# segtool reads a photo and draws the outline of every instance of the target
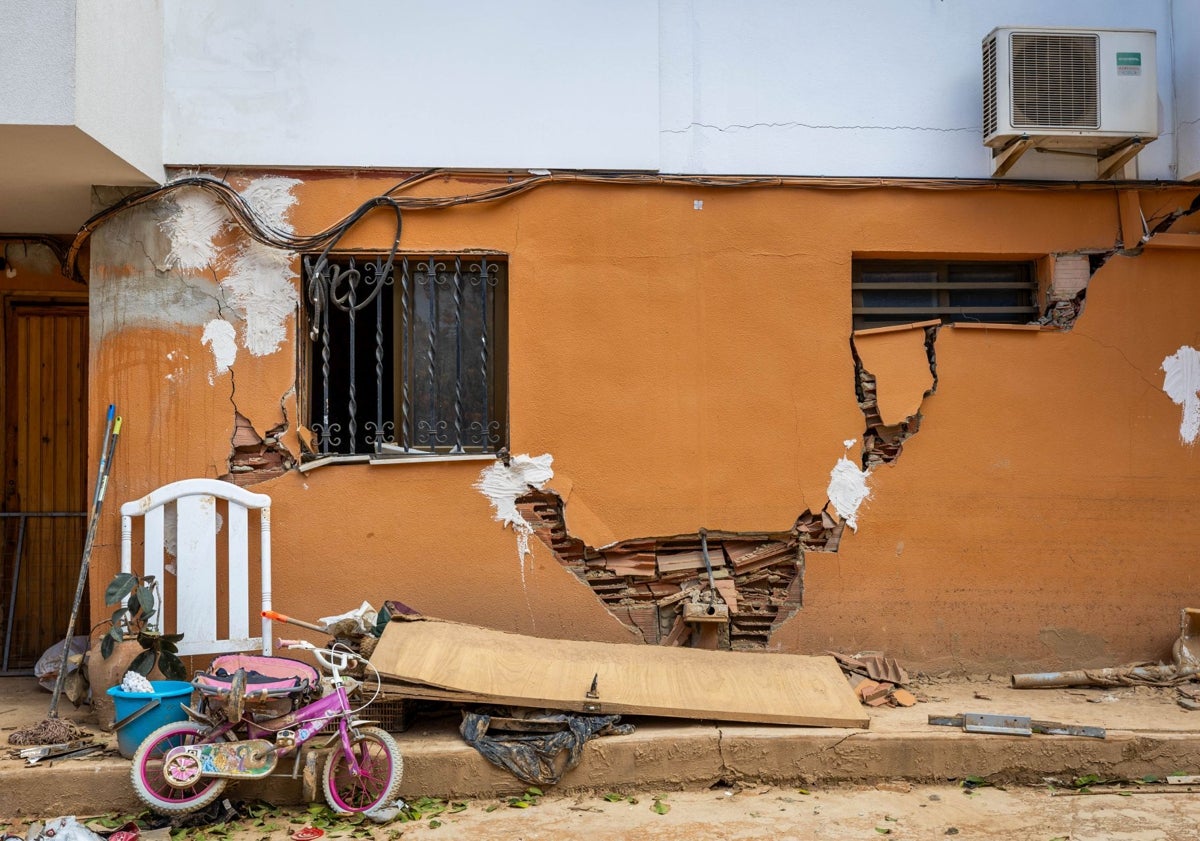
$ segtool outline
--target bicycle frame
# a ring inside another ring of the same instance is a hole
[[[275,719],[256,723],[244,717],[242,721],[246,726],[248,736],[253,739],[275,738],[281,730],[295,729],[295,741],[291,744],[281,745],[275,748],[277,755],[284,756],[293,750],[297,751],[308,742],[318,736],[328,723],[335,719],[338,723],[338,733],[353,773],[357,776],[361,771],[353,752],[350,736],[351,725],[348,718],[352,711],[347,693],[339,675],[335,674],[334,692],[300,708]],[[332,737],[325,742],[332,742]]]
[[[320,747],[324,747],[339,737],[352,776],[361,776],[362,770],[352,746],[352,734],[355,726],[368,722],[350,721],[353,711],[340,670],[346,666],[346,654],[296,644],[313,652],[317,659],[328,668],[332,676],[328,679],[333,691],[310,703],[276,718],[258,722],[253,721],[247,712],[237,721],[227,720],[215,726],[203,741],[211,744],[226,740],[232,742],[264,739],[276,743],[270,750],[277,759],[294,753],[298,761],[301,747],[320,736],[329,736]],[[324,733],[325,728],[336,719],[338,731],[332,735]],[[285,741],[279,741],[279,734],[292,730],[293,735]],[[219,775],[237,778],[244,775],[233,770]],[[244,725],[246,735],[244,739],[234,732]],[[281,648],[287,642],[280,640]]]

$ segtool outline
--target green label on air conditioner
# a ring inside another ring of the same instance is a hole
[[[1117,52],[1116,57],[1117,71],[1118,75],[1141,75],[1141,52]]]

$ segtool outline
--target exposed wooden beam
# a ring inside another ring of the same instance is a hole
[[[1033,139],[1026,137],[1016,141],[999,152],[993,155],[993,177],[1000,177],[1007,173],[1022,155],[1036,144]]]

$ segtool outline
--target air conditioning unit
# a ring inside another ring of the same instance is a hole
[[[997,153],[1019,142],[1035,148],[1094,151],[1102,157],[1106,150],[1133,146],[1135,151],[1158,136],[1155,31],[1147,30],[1002,27],[993,30],[983,39],[983,142]]]

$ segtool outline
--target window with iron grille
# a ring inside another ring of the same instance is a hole
[[[495,453],[507,444],[507,265],[504,255],[474,254],[397,255],[391,267],[385,257],[331,255],[324,261],[314,256],[304,258],[308,342],[302,342],[306,389],[303,409],[314,438],[315,456],[427,456]]]
[[[854,330],[935,319],[945,322],[1025,323],[1038,318],[1036,275],[1033,262],[945,261],[891,261],[855,260],[853,264],[852,293]]]

